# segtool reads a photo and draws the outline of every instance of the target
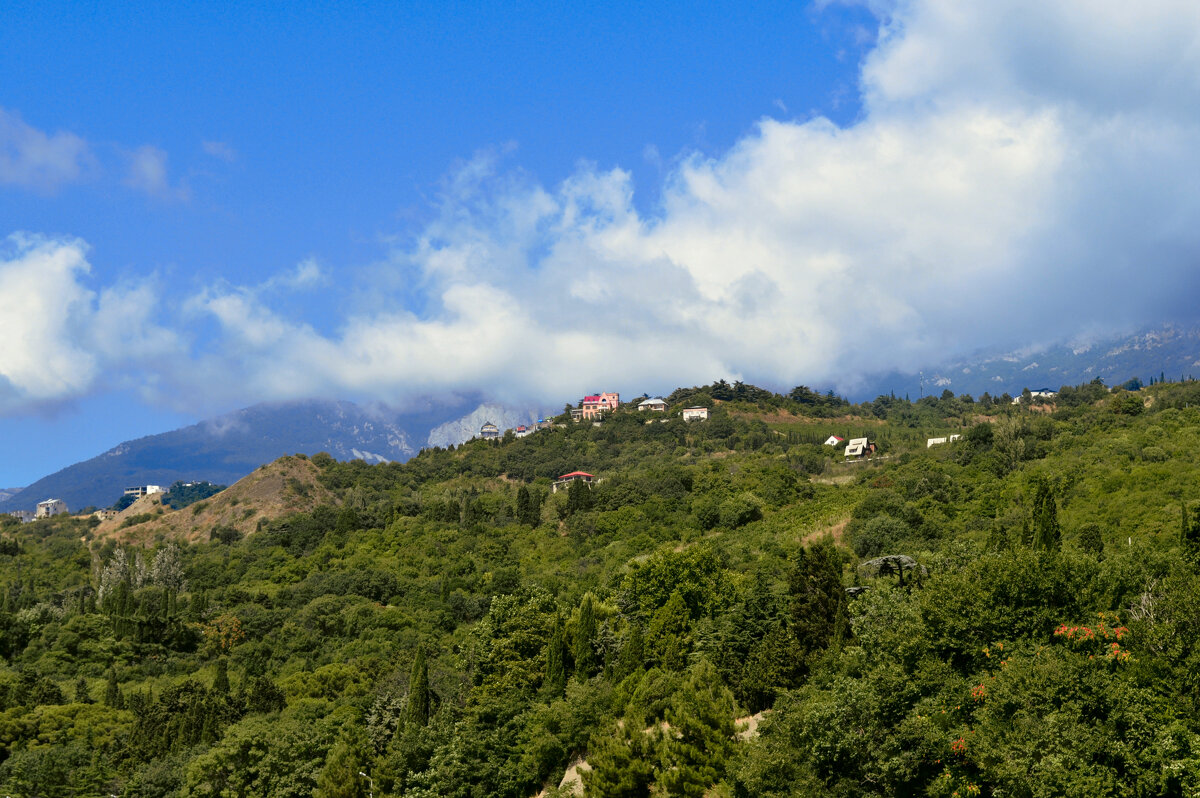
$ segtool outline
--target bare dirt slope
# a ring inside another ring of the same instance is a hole
[[[261,520],[272,520],[291,513],[310,510],[320,504],[336,504],[332,494],[317,481],[319,470],[308,458],[286,456],[260,468],[220,493],[177,511],[161,505],[161,495],[142,497],[111,520],[102,522],[94,531],[97,539],[114,539],[126,542],[150,543],[160,535],[172,539],[194,542],[208,539],[213,529],[231,527],[244,535],[253,533]]]

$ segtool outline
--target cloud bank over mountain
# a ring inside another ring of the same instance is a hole
[[[419,396],[487,390],[498,401],[569,396],[601,386],[651,390],[726,376],[782,386],[800,383],[854,390],[870,374],[914,369],[989,345],[1016,346],[1188,316],[1200,282],[1200,183],[1190,178],[1200,167],[1200,8],[1193,2],[997,2],[978,4],[917,0],[870,6],[879,16],[878,41],[861,66],[862,115],[844,128],[824,118],[762,120],[728,152],[678,156],[651,211],[636,203],[629,171],[584,163],[558,185],[543,185],[496,152],[482,152],[447,175],[431,218],[395,241],[385,259],[329,284],[312,264],[267,286],[212,285],[181,299],[149,284],[135,289],[89,287],[82,245],[74,240],[18,237],[0,263],[2,294],[34,290],[26,281],[35,270],[52,281],[32,320],[3,309],[29,351],[0,353],[0,409],[11,414],[83,393],[137,371],[152,400],[183,407],[200,397],[215,405],[308,396],[367,396],[399,404]],[[287,296],[313,290],[341,291],[350,299],[334,323],[291,313]]]

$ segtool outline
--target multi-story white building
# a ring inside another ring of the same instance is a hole
[[[156,494],[164,492],[164,490],[161,486],[153,485],[127,487],[124,491],[124,495],[133,496],[139,498],[144,496]]]
[[[60,499],[47,499],[37,504],[35,514],[35,518],[46,518],[62,514],[69,513],[66,503]]]

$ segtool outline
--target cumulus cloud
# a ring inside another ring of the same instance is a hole
[[[78,180],[94,160],[87,142],[75,134],[61,131],[50,135],[29,125],[16,114],[0,107],[0,184],[10,184],[42,191],[52,191],[63,184]]]
[[[149,284],[109,287],[97,293],[85,286],[89,270],[86,247],[81,241],[16,234],[6,239],[0,249],[0,295],[6,299],[0,307],[0,414],[26,412],[84,395],[96,387],[111,369],[115,378],[122,379],[137,369],[153,367],[156,358],[182,350],[177,334],[155,323],[157,295]]]
[[[446,181],[438,215],[390,263],[406,294],[420,294],[422,314],[394,311],[350,316],[332,337],[276,315],[248,294],[213,295],[201,304],[222,326],[245,368],[241,378],[268,395],[328,386],[394,398],[415,392],[477,387],[520,395],[572,395],[592,386],[662,387],[726,376],[785,386],[803,381],[851,391],[869,374],[926,366],[986,344],[1014,344],[1065,337],[1089,326],[1147,321],[1180,311],[1199,286],[1193,265],[1200,250],[1200,188],[1181,178],[1200,168],[1200,47],[1200,10],[1191,2],[1045,4],[1022,0],[965,6],[944,0],[868,4],[881,18],[879,41],[862,66],[863,115],[846,128],[819,117],[802,123],[766,119],[727,153],[678,159],[654,213],[637,212],[629,173],[584,165],[560,186],[543,186],[489,153],[465,164]]]
[[[879,39],[861,67],[862,115],[852,124],[764,119],[728,152],[674,157],[652,212],[638,211],[629,172],[584,164],[558,185],[543,185],[492,152],[464,163],[447,178],[432,219],[403,239],[373,276],[380,301],[344,315],[331,331],[277,311],[270,288],[316,285],[322,274],[314,263],[263,287],[214,286],[186,305],[193,323],[215,325],[215,338],[174,379],[241,400],[347,394],[396,401],[430,393],[481,390],[500,399],[570,397],[601,386],[636,392],[727,377],[786,387],[800,382],[852,391],[871,374],[928,367],[990,343],[1011,346],[1068,338],[1082,330],[1151,321],[1187,313],[1200,285],[1200,187],[1188,177],[1200,169],[1200,10],[1190,1],[1044,3],[1017,0],[965,5],[947,0],[870,1],[880,18]]]

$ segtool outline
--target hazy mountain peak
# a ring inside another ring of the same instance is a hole
[[[530,424],[538,419],[538,412],[524,408],[516,408],[497,403],[483,403],[470,413],[458,419],[441,424],[430,431],[426,445],[444,447],[460,444],[478,435],[482,425],[489,422],[497,425],[502,432],[523,424]]]

